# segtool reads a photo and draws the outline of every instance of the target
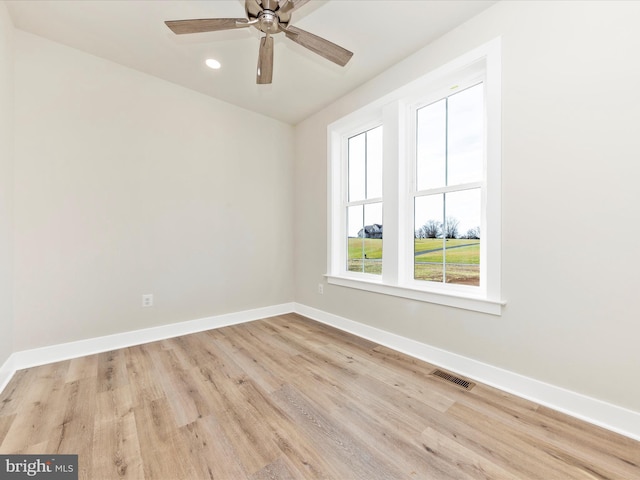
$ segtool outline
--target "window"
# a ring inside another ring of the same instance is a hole
[[[348,178],[346,195],[347,199],[346,203],[348,228],[347,233],[347,271],[382,275],[382,214],[382,127],[379,126],[348,138],[347,143],[347,152]]]
[[[328,282],[340,285],[494,314],[501,314],[500,274],[500,41],[495,40],[361,109],[329,126],[329,237]]]
[[[435,282],[480,286],[481,212],[482,206],[484,143],[484,83],[479,83],[417,109],[415,124],[416,145],[414,190],[412,194],[414,202],[414,279]]]

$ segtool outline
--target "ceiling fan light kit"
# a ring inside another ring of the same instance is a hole
[[[323,38],[293,26],[289,24],[292,13],[310,0],[245,0],[245,9],[247,18],[229,18],[197,19],[166,21],[165,24],[176,34],[184,34],[197,33],[244,28],[252,26],[265,34],[261,39],[258,57],[256,84],[272,84],[273,64],[273,40],[272,35],[284,32],[287,38],[321,56],[341,66],[345,66],[351,58],[353,53]]]

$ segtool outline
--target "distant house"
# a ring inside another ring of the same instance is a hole
[[[366,226],[358,232],[358,238],[366,238],[383,239],[383,226],[380,224],[374,224],[372,225],[368,225]]]

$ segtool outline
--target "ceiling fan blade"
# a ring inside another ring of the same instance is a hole
[[[245,0],[245,9],[248,19],[254,19],[258,18],[263,11],[261,4],[256,0]]]
[[[273,63],[273,37],[267,35],[261,39],[258,61],[256,84],[268,84],[272,83]]]
[[[310,0],[279,0],[279,7],[276,13],[282,23],[289,23],[292,13],[300,7],[308,2]]]
[[[285,14],[285,15],[289,13],[295,8],[295,3],[291,0],[280,0],[279,5],[278,11],[277,11],[279,15]]]
[[[284,30],[287,37],[288,38],[321,56],[341,66],[346,65],[353,55],[353,53],[327,40],[293,26],[289,26]]]
[[[246,18],[217,18],[213,19],[197,19],[183,20],[165,21],[165,24],[176,34],[184,34],[208,32],[233,29],[247,27],[249,24]]]
[[[305,4],[309,2],[311,0],[284,0],[284,3],[289,3],[293,4],[291,8],[290,6],[290,11],[292,11],[296,10],[301,7]]]

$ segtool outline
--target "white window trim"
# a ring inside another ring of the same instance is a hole
[[[328,248],[327,281],[331,284],[496,315],[500,315],[505,302],[501,298],[501,47],[501,40],[498,38],[462,56],[333,123],[328,126]],[[459,78],[461,74],[470,79],[477,78],[480,71],[484,72],[482,80],[485,84],[485,103],[488,114],[486,153],[491,160],[486,162],[485,182],[486,206],[483,210],[483,236],[487,239],[481,250],[481,268],[490,268],[483,275],[482,287],[477,287],[416,281],[406,274],[413,267],[408,264],[408,249],[412,250],[413,232],[406,231],[407,217],[413,213],[413,205],[409,205],[411,181],[410,169],[404,162],[413,162],[411,155],[414,148],[409,139],[399,134],[412,122],[410,115],[416,109],[407,107],[427,100],[422,93],[426,90],[433,92],[449,87],[452,76]],[[346,179],[342,158],[344,139],[380,124],[384,125],[383,221],[385,226],[383,246],[383,260],[393,258],[383,264],[384,282],[382,276],[347,271],[345,242],[346,212],[342,207],[341,196],[344,191]]]

